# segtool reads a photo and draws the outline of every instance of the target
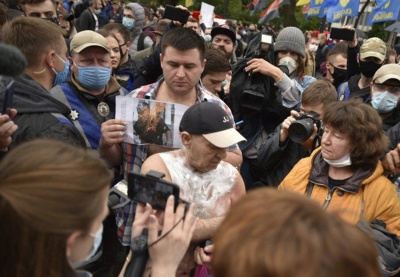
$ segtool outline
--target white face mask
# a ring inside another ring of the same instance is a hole
[[[103,223],[95,234],[90,234],[88,235],[94,239],[93,245],[90,252],[83,260],[74,262],[71,263],[72,268],[76,269],[77,268],[83,265],[87,264],[88,261],[95,255],[97,251],[100,247],[102,242],[103,228]]]
[[[279,60],[279,62],[278,66],[280,66],[282,65],[287,67],[289,71],[289,75],[290,75],[297,69],[298,63],[292,58],[288,56],[285,57]]]
[[[337,167],[343,167],[350,166],[351,164],[350,152],[341,158],[337,160],[329,160],[324,158],[324,161],[327,162],[330,166]]]
[[[316,45],[310,44],[309,46],[309,50],[312,52],[316,52],[318,49],[318,45]]]

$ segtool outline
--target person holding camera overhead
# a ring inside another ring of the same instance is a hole
[[[386,225],[387,230],[399,236],[400,232],[400,200],[397,195],[395,186],[385,177],[383,167],[379,159],[385,152],[389,143],[381,127],[382,123],[378,113],[374,108],[358,99],[354,99],[347,101],[339,101],[324,107],[324,114],[323,121],[324,125],[321,146],[312,153],[310,157],[300,160],[282,182],[277,189],[293,191],[307,196],[316,201],[329,212],[336,212],[348,223],[355,225],[362,219],[370,221],[376,219],[383,221]]]
[[[300,113],[294,110],[291,111],[291,115],[284,120],[268,138],[263,141],[258,151],[257,160],[259,165],[258,172],[262,183],[269,186],[278,186],[293,167],[299,160],[310,155],[313,150],[320,145],[320,137],[321,121],[323,118],[323,108],[337,101],[337,95],[336,90],[332,84],[326,79],[320,79],[311,84],[303,93],[300,109]]]
[[[282,99],[282,103],[284,107],[297,109],[301,99],[301,95],[308,86],[316,80],[313,76],[304,75],[306,51],[305,50],[306,47],[305,38],[301,30],[295,27],[285,27],[278,35],[274,47],[276,66],[263,59],[259,58],[254,58],[247,63],[248,65],[245,69],[246,72],[253,73],[259,72],[274,79],[275,85],[279,88]]]

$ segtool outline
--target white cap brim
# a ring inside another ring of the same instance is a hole
[[[211,143],[215,146],[221,148],[226,148],[235,144],[242,141],[246,141],[246,140],[238,131],[233,128],[209,134],[203,134],[204,139],[205,138]]]
[[[394,79],[398,81],[400,81],[400,75],[396,74],[386,74],[380,77],[375,78],[374,81],[381,84],[385,82],[390,79]]]

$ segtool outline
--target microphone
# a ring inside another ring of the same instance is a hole
[[[0,76],[17,77],[23,73],[27,64],[26,58],[19,49],[13,46],[0,43]]]
[[[146,268],[146,265],[149,258],[149,254],[147,241],[148,237],[148,228],[144,228],[140,236],[133,238],[131,244],[132,258],[128,265],[124,274],[124,277],[142,277]]]

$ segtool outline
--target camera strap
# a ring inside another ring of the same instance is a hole
[[[318,134],[317,134],[314,139],[313,142],[312,147],[312,151],[310,152],[312,152],[321,145],[321,136]]]

